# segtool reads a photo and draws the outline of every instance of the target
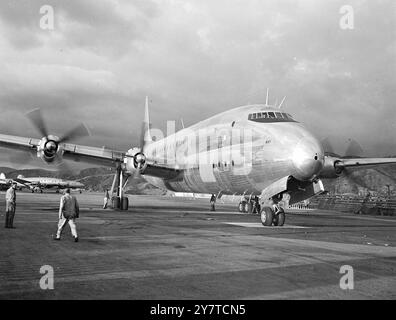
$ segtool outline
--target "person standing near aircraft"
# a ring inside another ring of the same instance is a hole
[[[213,193],[210,199],[211,208],[210,211],[215,211],[215,207],[216,197]]]
[[[78,237],[76,228],[75,219],[79,217],[79,207],[78,202],[76,198],[70,194],[70,190],[71,189],[67,188],[64,195],[62,196],[60,201],[59,216],[58,228],[56,236],[53,240],[60,240],[62,231],[68,222],[71,230],[72,235],[74,238],[75,242],[78,242]]]
[[[16,204],[16,187],[17,183],[13,182],[9,189],[6,192],[6,215],[5,228],[14,228],[13,225],[14,218],[15,214]]]
[[[108,189],[105,189],[104,203],[103,208],[104,209],[106,209],[108,204],[108,202],[110,198],[109,194]]]

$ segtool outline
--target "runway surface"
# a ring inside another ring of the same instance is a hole
[[[192,200],[152,196],[130,196],[131,208],[127,211],[102,210],[102,194],[75,194],[80,201],[81,212],[77,224],[80,242],[74,243],[67,225],[61,241],[52,241],[56,228],[60,195],[19,193],[15,221],[15,229],[4,229],[4,191],[0,195],[0,299],[396,299],[396,221],[394,217],[361,216],[317,211],[287,213],[285,227],[262,227],[258,216],[236,213],[236,204],[217,204],[217,212],[210,212],[208,199]],[[54,290],[44,290],[40,288],[40,269],[44,264],[54,268]],[[340,268],[344,265],[352,266],[354,273],[354,290],[344,290],[340,288]]]

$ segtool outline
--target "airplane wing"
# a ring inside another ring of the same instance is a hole
[[[66,143],[60,143],[58,147],[63,152],[61,157],[68,160],[76,161],[80,161],[97,165],[114,167],[117,162],[123,162],[126,155],[126,153],[119,151],[109,149]],[[40,139],[0,134],[0,147],[31,152],[38,152],[38,148],[40,144]],[[163,178],[173,178],[179,175],[180,171],[172,168],[149,162],[143,174]]]
[[[35,184],[30,181],[25,180],[20,178],[16,178],[14,179],[12,180],[17,182],[26,186],[29,186]]]
[[[336,167],[345,168],[355,167],[370,166],[374,166],[390,164],[395,164],[396,162],[396,158],[343,158],[338,161],[335,165]]]
[[[125,153],[108,149],[65,143],[63,143],[58,146],[63,150],[63,157],[66,159],[70,159],[76,161],[82,161],[95,164],[110,166],[114,166],[114,161],[123,161]],[[35,152],[40,143],[40,139],[8,135],[0,134],[0,147]]]

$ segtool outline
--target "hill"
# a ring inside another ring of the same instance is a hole
[[[349,175],[342,174],[338,179],[323,179],[325,189],[331,193],[355,193],[353,194],[365,193],[368,191],[377,192],[386,196],[390,190],[392,195],[396,195],[396,165],[387,165],[380,168],[368,169],[351,170]],[[78,172],[62,171],[56,171],[40,169],[28,169],[18,170],[6,167],[1,167],[0,171],[5,173],[8,178],[15,178],[20,174],[26,177],[40,176],[45,177],[56,177],[64,179],[77,180],[85,184],[87,189],[95,191],[102,191],[106,188],[110,189],[112,184],[113,179],[116,169],[99,167],[84,169]],[[132,194],[164,194],[166,192],[155,187],[139,177],[129,180],[126,188],[126,192]]]
[[[15,178],[19,175],[22,175],[26,177],[51,177],[72,180],[76,180],[82,182],[86,187],[86,189],[94,191],[102,191],[107,188],[110,189],[114,178],[115,170],[111,168],[105,168],[100,167],[96,168],[92,168],[84,169],[79,172],[61,171],[56,171],[41,169],[26,169],[18,170],[10,168],[0,168],[1,169],[6,169],[0,172],[4,172],[8,178]],[[148,183],[142,178],[138,177],[129,180],[126,188],[126,193],[133,194],[164,194],[165,192]]]

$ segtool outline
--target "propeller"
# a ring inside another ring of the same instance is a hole
[[[142,124],[140,137],[139,142],[139,147],[140,151],[133,156],[134,166],[135,164],[136,169],[134,173],[132,178],[134,179],[136,178],[140,178],[141,174],[141,170],[144,166],[147,160],[146,156],[145,155],[145,148],[146,150],[147,142],[146,137],[148,129],[148,124],[144,121]]]
[[[88,128],[82,123],[78,125],[60,137],[60,138],[49,134],[43,116],[41,109],[37,108],[25,114],[35,128],[42,136],[38,150],[42,152],[46,162],[51,162],[56,155],[59,150],[59,144],[64,143],[82,138],[90,135]],[[62,162],[58,165],[58,169],[60,170],[71,171],[64,162]]]
[[[41,109],[37,108],[27,113],[26,116],[37,130],[44,138],[49,136],[45,122],[42,115]],[[59,138],[58,143],[67,142],[73,140],[82,138],[91,135],[88,129],[85,124],[81,123],[75,127]]]
[[[39,133],[43,136],[47,137],[48,135],[47,127],[46,126],[42,116],[41,110],[38,108],[26,113],[26,117],[30,120]]]
[[[363,149],[359,143],[355,140],[350,138],[347,140],[348,142],[346,149],[343,156],[340,155],[334,152],[334,149],[331,142],[330,143],[329,137],[325,137],[321,142],[326,155],[332,157],[339,158],[340,160],[350,158],[357,158],[362,157],[363,153]],[[346,168],[339,168],[342,172],[344,177],[349,181],[355,184],[359,185],[366,186],[363,180],[357,175],[355,175],[353,170]]]
[[[89,130],[84,123],[82,123],[78,125],[59,138],[59,143],[64,142],[66,142],[83,138],[84,137],[90,136],[91,134]]]
[[[349,138],[348,140],[349,142],[343,156],[336,153],[335,152],[332,144],[329,139],[329,137],[327,137],[320,141],[326,154],[343,158],[361,157],[363,154],[363,150],[361,146],[356,140]]]
[[[349,158],[361,157],[363,154],[363,150],[359,143],[355,140],[351,139],[349,139],[349,143],[347,148],[345,152],[345,156],[343,157],[351,157]]]

